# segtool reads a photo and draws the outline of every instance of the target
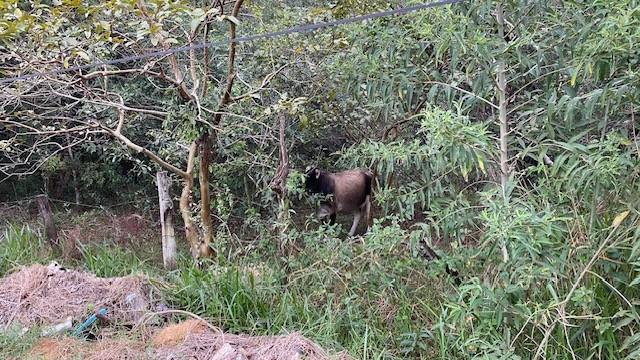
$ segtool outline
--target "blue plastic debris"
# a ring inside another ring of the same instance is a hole
[[[80,335],[83,331],[94,323],[98,318],[98,316],[104,317],[107,313],[107,309],[105,308],[101,308],[98,312],[91,315],[81,324],[76,327],[74,331],[74,336],[80,336]]]

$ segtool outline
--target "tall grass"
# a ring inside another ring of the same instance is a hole
[[[83,268],[99,277],[109,277],[124,276],[142,272],[152,273],[158,270],[147,260],[143,259],[132,250],[118,246],[110,242],[106,242],[99,244],[81,245],[80,251],[82,256],[80,260],[73,265]]]
[[[196,313],[227,332],[257,335],[299,332],[331,350],[345,350],[359,359],[395,359],[412,358],[435,359],[531,359],[542,343],[541,357],[558,359],[627,357],[632,360],[640,351],[637,304],[640,294],[634,285],[639,283],[640,225],[637,207],[623,213],[624,206],[595,220],[591,234],[575,233],[573,223],[580,220],[584,229],[590,217],[558,217],[554,209],[515,198],[509,203],[492,202],[491,193],[487,193],[487,202],[478,218],[485,225],[483,237],[476,247],[459,248],[449,263],[462,265],[463,284],[456,288],[444,272],[442,261],[427,263],[419,255],[417,240],[429,236],[430,229],[407,230],[390,217],[384,225],[379,220],[359,242],[344,241],[323,228],[293,235],[287,241],[299,248],[285,257],[279,256],[275,238],[253,254],[237,258],[220,258],[196,268],[186,254],[181,254],[178,269],[170,272],[162,270],[157,256],[121,247],[109,242],[85,245],[81,250],[82,258],[68,265],[104,276],[121,276],[142,272],[169,285],[161,290],[161,295],[172,307]],[[16,266],[56,259],[31,229],[13,226],[6,230],[0,246],[2,275]],[[21,350],[20,338],[6,334],[1,340],[12,353]],[[512,256],[506,264],[491,244],[505,241]]]
[[[9,224],[2,234],[0,241],[0,276],[3,276],[16,267],[23,265],[29,265],[35,262],[45,262],[51,259],[51,254],[41,237],[36,234],[32,229],[27,226],[19,226],[15,224]]]

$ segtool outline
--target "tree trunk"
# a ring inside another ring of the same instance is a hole
[[[160,218],[162,233],[162,244],[163,264],[165,269],[172,270],[176,268],[176,248],[175,233],[173,221],[173,203],[170,194],[171,180],[166,171],[157,171],[157,183],[159,200],[160,214]]]
[[[214,128],[211,133],[205,130],[198,141],[200,161],[199,166],[199,179],[201,194],[200,204],[201,206],[201,220],[204,234],[202,240],[198,242],[197,235],[188,233],[187,237],[193,236],[195,242],[192,242],[192,254],[194,258],[202,256],[212,256],[213,252],[210,246],[213,240],[213,229],[210,211],[209,186],[209,167],[210,155],[215,149],[211,145],[215,146],[217,134],[217,130]],[[236,25],[233,21],[229,21],[229,41],[227,77],[226,84],[218,105],[218,111],[213,115],[212,124],[217,127],[220,123],[222,118],[223,109],[232,101],[231,94],[235,76],[234,63],[235,65],[236,43]],[[231,16],[237,17],[244,0],[237,0],[234,5]],[[183,192],[183,196],[189,196]],[[185,221],[185,226],[187,229],[187,224]]]
[[[506,78],[504,61],[500,59],[497,65],[497,90],[499,98],[499,112],[500,132],[499,136],[500,142],[500,154],[501,184],[504,201],[508,202],[507,188],[507,184],[509,177],[508,152],[508,125],[507,114],[506,91]],[[496,15],[498,26],[498,33],[501,41],[504,41],[504,17],[502,5],[499,1],[496,10]],[[508,251],[505,242],[501,246],[504,263],[509,260]]]
[[[200,214],[203,230],[203,236],[199,246],[199,256],[210,256],[214,254],[210,246],[213,239],[213,229],[210,211],[209,178],[210,149],[209,134],[205,132],[201,137],[199,141],[199,156],[200,160],[199,165],[200,203],[201,207],[201,214]]]
[[[184,179],[184,183],[180,201],[180,209],[184,224],[185,232],[185,236],[190,246],[192,256],[196,261],[199,257],[199,243],[198,234],[192,215],[190,208],[191,200],[191,193],[193,185],[193,179]]]
[[[57,230],[54,222],[47,195],[42,194],[44,195],[40,195],[36,198],[39,210],[39,212],[43,219],[45,227],[47,237],[48,241],[52,247],[59,247],[59,243],[57,235]]]
[[[270,188],[276,193],[279,199],[279,207],[277,223],[275,228],[280,236],[280,247],[284,246],[285,238],[290,221],[289,214],[289,204],[286,185],[289,171],[289,161],[285,138],[286,118],[284,114],[281,113],[278,115],[279,119],[279,157],[280,163],[276,171],[276,173],[270,184]]]
[[[185,231],[185,236],[190,246],[191,253],[194,260],[198,259],[200,254],[199,249],[199,242],[197,229],[195,225],[190,207],[191,203],[191,196],[193,185],[193,169],[197,147],[197,143],[193,142],[190,147],[188,158],[187,170],[183,175],[183,188],[179,202],[181,215],[183,219]]]

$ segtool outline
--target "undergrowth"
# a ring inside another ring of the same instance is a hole
[[[181,253],[178,270],[167,272],[160,268],[159,245],[141,242],[119,247],[112,239],[83,245],[79,260],[62,263],[103,276],[118,276],[143,273],[165,285],[158,289],[171,307],[193,312],[228,332],[261,335],[298,331],[331,351],[345,350],[358,359],[561,359],[640,358],[640,291],[640,202],[638,198],[638,157],[613,136],[606,140],[557,157],[556,164],[534,170],[530,189],[509,184],[505,192],[491,185],[473,190],[460,181],[458,191],[425,190],[424,197],[407,197],[394,205],[388,215],[381,214],[367,234],[345,241],[340,226],[291,225],[286,234],[273,235],[266,222],[247,223],[258,235],[258,242],[235,242],[218,236],[218,257],[195,266],[186,253]],[[59,259],[32,229],[12,225],[4,232],[0,247],[0,271],[3,275],[20,265]],[[423,244],[445,239],[451,248],[441,260],[428,262],[423,257]],[[461,271],[461,285],[456,287],[444,271],[445,262]],[[417,208],[426,207],[424,222],[414,221],[406,216]],[[403,163],[403,171],[410,174],[421,163]],[[447,169],[444,161],[441,168],[426,169],[436,174]],[[20,344],[6,345],[13,352],[20,351]],[[599,159],[595,166],[584,159]],[[366,159],[369,151],[358,153]],[[426,189],[426,183],[414,189]]]
[[[18,226],[12,224],[5,228],[0,239],[0,276],[4,276],[12,269],[22,265],[28,265],[34,262],[46,262],[51,256],[49,248],[45,246],[41,236],[40,236],[27,226]]]

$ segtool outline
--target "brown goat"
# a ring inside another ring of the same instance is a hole
[[[306,171],[305,178],[305,188],[308,193],[327,195],[329,199],[322,201],[320,207],[317,212],[317,216],[322,219],[330,217],[330,224],[334,224],[338,213],[349,213],[354,215],[353,223],[348,235],[352,237],[364,213],[368,229],[368,225],[371,208],[372,184],[373,174],[367,170],[349,170],[336,173],[332,173],[313,167]]]

